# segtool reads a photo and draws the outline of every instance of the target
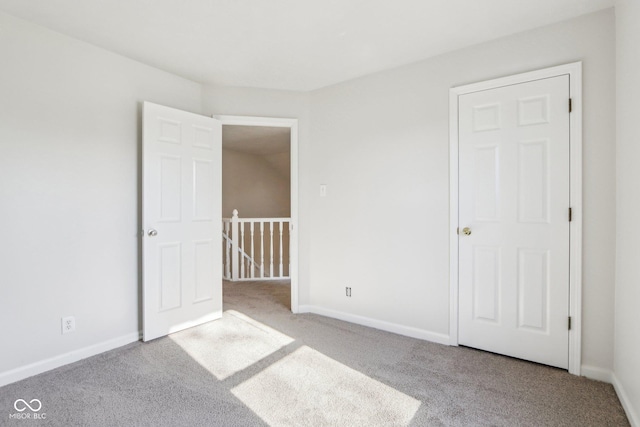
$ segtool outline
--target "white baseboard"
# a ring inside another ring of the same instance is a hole
[[[413,327],[393,323],[366,317],[312,305],[300,305],[298,313],[311,313],[333,318],[373,328],[406,336],[446,345],[450,344],[449,335],[428,331]]]
[[[581,365],[581,375],[587,378],[612,384],[612,376],[613,374],[611,370],[595,367],[587,365]]]
[[[136,332],[96,344],[43,360],[5,372],[0,373],[0,387],[62,366],[126,345],[139,340],[141,336],[140,332]]]
[[[612,383],[620,401],[626,413],[628,419],[632,427],[640,427],[640,416],[638,412],[637,412],[640,408],[634,408],[631,401],[629,397],[626,393],[622,385],[619,381],[614,372],[612,375]]]

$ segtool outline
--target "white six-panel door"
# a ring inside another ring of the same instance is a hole
[[[222,308],[221,235],[221,125],[218,120],[146,102],[143,114],[143,333],[144,342],[159,337],[221,317]]]
[[[568,368],[569,254],[570,161],[569,77],[565,75],[461,95],[459,99],[459,220],[459,298],[458,343],[468,346],[563,368]]]

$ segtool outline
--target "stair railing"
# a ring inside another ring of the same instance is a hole
[[[234,281],[241,280],[270,280],[290,278],[290,263],[289,250],[291,223],[291,218],[239,218],[237,209],[234,209],[232,218],[223,218],[223,270],[225,279]],[[264,264],[266,258],[269,264]]]

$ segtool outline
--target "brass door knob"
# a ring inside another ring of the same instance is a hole
[[[464,229],[463,227],[462,234],[463,234],[467,236],[471,235],[471,229],[469,227],[465,227]]]

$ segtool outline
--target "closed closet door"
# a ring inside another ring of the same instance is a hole
[[[459,344],[562,368],[568,368],[569,260],[570,154],[569,75],[543,79],[466,94],[459,96],[459,317]]]

